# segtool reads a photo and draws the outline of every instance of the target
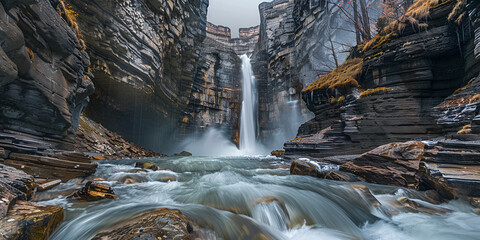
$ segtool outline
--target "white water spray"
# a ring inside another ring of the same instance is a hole
[[[255,78],[254,78],[251,64],[250,59],[247,55],[241,55],[242,63],[242,106],[240,124],[240,150],[247,154],[251,154],[256,152],[257,146],[256,131],[257,125],[256,116],[257,102]]]

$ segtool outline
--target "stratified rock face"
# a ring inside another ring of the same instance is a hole
[[[469,76],[473,75],[467,66],[474,66],[473,62],[464,58],[470,55],[473,48],[467,47],[473,42],[472,33],[459,38],[456,31],[462,28],[446,19],[454,5],[450,3],[432,9],[428,21],[428,31],[421,31],[409,25],[394,38],[389,39],[365,52],[363,58],[363,70],[358,82],[363,89],[370,89],[371,94],[364,94],[359,97],[360,93],[355,90],[349,92],[341,87],[331,90],[315,90],[304,93],[303,97],[309,107],[315,114],[315,119],[303,125],[299,131],[299,139],[286,144],[287,154],[304,153],[318,157],[362,153],[389,142],[408,141],[416,138],[423,139],[440,136],[442,131],[437,122],[434,108],[457,89],[468,81]],[[331,98],[344,98],[340,103],[331,101]],[[469,20],[464,24],[470,24]],[[459,43],[462,48],[460,52]]]
[[[232,49],[238,55],[245,55],[243,54],[251,55],[254,51],[257,46],[259,40],[260,26],[256,26],[248,28],[239,28],[239,38],[232,38],[231,29],[225,26],[217,25],[207,22],[207,37],[223,43],[227,47]]]
[[[295,0],[277,0],[260,4],[260,15],[261,19],[259,44],[252,58],[252,66],[256,78],[259,100],[259,108],[258,119],[260,126],[261,136],[269,141],[272,136],[278,133],[278,129],[283,129],[288,136],[291,131],[295,135],[296,130],[290,131],[291,125],[295,125],[297,121],[302,121],[306,108],[300,100],[300,93],[303,87],[300,83],[296,70],[295,45],[295,23],[293,17],[293,11],[295,4]],[[301,120],[291,119],[292,115]]]
[[[75,34],[65,20],[57,13],[55,1],[42,1],[25,0],[21,1],[1,1],[0,8],[0,66],[0,135],[9,134],[30,141],[34,141],[45,148],[73,150],[74,136],[74,130],[77,125],[80,114],[89,101],[88,96],[93,93],[94,87],[89,77],[91,75],[87,68],[90,64],[89,56],[83,50]]]
[[[67,0],[77,14],[77,21],[87,46],[87,50],[92,62],[91,70],[96,77],[92,79],[97,89],[92,98],[92,102],[87,109],[87,114],[94,120],[101,123],[109,129],[115,131],[138,144],[157,150],[168,148],[169,144],[175,143],[174,131],[188,105],[199,56],[199,48],[205,37],[208,0],[179,1],[167,0],[95,1],[91,0]]]
[[[240,117],[241,99],[241,61],[236,52],[230,40],[230,29],[220,26],[216,26],[209,23],[207,28],[208,34],[201,47],[200,59],[197,65],[197,70],[186,114],[182,120],[183,134],[186,135],[202,128],[210,126],[220,126],[231,132],[237,124]]]

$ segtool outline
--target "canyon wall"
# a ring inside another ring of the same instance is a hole
[[[140,145],[160,151],[167,149],[178,140],[176,130],[188,106],[200,56],[200,47],[206,35],[206,20],[208,0],[181,1],[161,0],[101,1],[67,0],[67,5],[77,24],[91,60],[90,70],[94,76],[93,81],[97,89],[91,97],[91,103],[86,110],[86,114],[109,129]]]
[[[297,127],[312,116],[305,104],[301,99],[301,93],[303,88],[322,75],[330,71],[336,67],[333,56],[334,54],[340,63],[344,62],[348,54],[345,50],[347,46],[353,45],[352,38],[354,41],[353,25],[339,8],[333,4],[329,4],[325,1],[295,0],[277,0],[266,3],[262,3],[259,7],[261,19],[260,30],[260,38],[258,47],[253,56],[252,62],[259,91],[259,120],[261,135],[267,143],[279,139],[294,138],[297,132]],[[284,146],[282,141],[274,147]],[[282,136],[277,135],[279,131],[283,131]],[[339,1],[341,5],[348,1]],[[373,13],[372,18],[377,16]]]
[[[419,21],[423,29],[414,24],[406,23],[403,29],[392,35],[380,35],[364,46],[359,46],[362,58],[352,59],[338,70],[347,72],[359,66],[359,75],[354,77],[359,86],[350,86],[345,83],[323,87],[321,82],[316,82],[303,93],[303,98],[311,111],[315,112],[315,118],[301,126],[296,139],[285,144],[285,148],[290,155],[309,155],[315,157],[363,153],[380,145],[390,142],[427,139],[442,136],[447,132],[455,133],[472,121],[478,113],[473,99],[477,83],[474,79],[467,87],[446,100],[449,95],[478,75],[478,56],[475,56],[475,47],[478,41],[475,36],[475,14],[467,14],[473,19],[467,18],[460,25],[447,19],[454,7],[454,1],[431,7],[431,11],[427,18]],[[455,99],[459,99],[468,95],[470,99],[464,101],[464,107],[459,107]],[[462,117],[467,121],[459,121]]]
[[[230,135],[234,134],[234,129],[238,129],[238,122],[240,118],[241,102],[241,83],[242,79],[241,68],[241,61],[232,40],[229,28],[208,23],[207,26],[207,36],[200,48],[200,59],[197,65],[196,74],[187,109],[186,114],[182,120],[182,135],[187,136],[193,133],[201,131],[207,127],[221,127]]]
[[[69,24],[57,12],[57,4],[47,1],[37,1],[29,0],[15,1],[3,0],[0,6],[1,71],[0,78],[0,129],[1,141],[9,148],[38,151],[53,149],[74,150],[75,131],[80,114],[89,101],[88,96],[95,91],[91,79],[92,75],[88,68],[90,64],[90,60],[76,34]],[[15,144],[27,145],[22,147]]]

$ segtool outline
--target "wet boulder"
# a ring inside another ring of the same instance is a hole
[[[401,143],[393,143],[381,146],[354,159],[342,165],[339,170],[352,173],[364,181],[372,183],[397,186],[403,187],[414,188],[414,189],[418,187],[419,181],[415,175],[419,167],[420,160],[421,160],[425,151],[423,143],[412,141],[411,142]]]
[[[72,195],[71,196],[70,198],[76,198],[85,201],[96,201],[104,199],[118,199],[118,196],[116,196],[112,188],[109,186],[105,184],[97,182],[91,182],[91,181],[86,183],[84,187]]]
[[[308,159],[300,159],[292,162],[290,169],[290,175],[299,175],[316,177],[324,179],[343,181],[348,181],[350,182],[357,181],[356,177],[351,174],[343,172],[330,170],[329,170],[328,166],[326,169],[322,169],[321,163],[316,162]]]
[[[274,150],[276,151],[272,151],[271,154],[273,156],[279,157],[283,157],[285,154],[285,150]]]
[[[161,168],[154,164],[155,163],[147,162],[137,162],[135,165],[136,168],[147,169],[155,171],[160,170]]]
[[[181,211],[168,209],[163,208],[149,211],[138,214],[121,222],[121,223],[99,233],[92,240],[107,240],[134,239],[139,240],[162,239],[195,239],[195,236],[193,224],[185,217]]]
[[[24,239],[28,240],[33,239],[46,240],[62,222],[64,218],[64,213],[63,208],[56,206],[42,206],[34,203],[23,201],[17,201],[17,203],[13,206],[5,217],[0,219],[0,239]]]

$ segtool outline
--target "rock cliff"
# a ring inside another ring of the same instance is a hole
[[[81,111],[90,102],[88,97],[94,90],[93,84],[90,79],[92,75],[88,68],[90,60],[73,29],[57,12],[57,4],[49,1],[2,1],[0,7],[1,68],[0,93],[0,133],[4,139],[14,135],[27,141],[32,141],[46,149],[56,149],[73,150],[75,131]]]
[[[238,129],[238,119],[240,118],[241,98],[241,82],[242,78],[241,69],[241,61],[232,43],[230,29],[222,26],[218,26],[208,23],[207,30],[207,37],[202,44],[200,54],[200,59],[198,63],[193,87],[190,98],[186,116],[182,120],[184,131],[184,135],[198,131],[208,126],[217,127],[222,127],[231,134],[236,126]]]
[[[353,64],[357,59],[346,63],[342,67],[347,70],[358,68],[358,73],[351,82],[331,85],[315,82],[303,93],[303,98],[316,117],[300,128],[298,138],[286,144],[287,154],[305,153],[318,157],[362,153],[389,142],[404,141],[415,139],[425,139],[441,136],[443,132],[436,120],[439,110],[434,108],[457,89],[468,82],[469,78],[474,75],[476,62],[473,58],[474,29],[470,24],[476,22],[467,18],[461,26],[447,19],[455,4],[450,2],[432,6],[430,14],[417,25],[407,23],[402,30],[391,34],[379,35],[370,42],[360,47],[363,55],[358,66]],[[329,76],[317,80],[324,81]],[[438,121],[446,123],[446,118]],[[423,26],[426,30],[417,26]]]
[[[174,131],[184,115],[188,105],[199,59],[200,46],[206,35],[206,20],[208,0],[180,1],[163,0],[99,1],[69,0],[65,2],[74,14],[91,61],[90,69],[94,76],[92,79],[96,87],[96,92],[91,96],[92,101],[85,112],[94,120],[101,123],[108,128],[143,146],[158,150],[167,149],[174,143],[177,135]]]

